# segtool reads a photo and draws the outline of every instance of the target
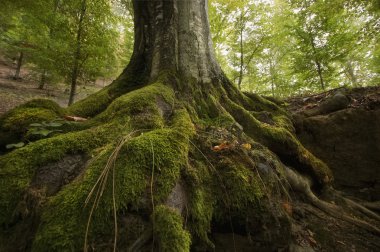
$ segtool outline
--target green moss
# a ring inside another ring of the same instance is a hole
[[[254,168],[242,164],[241,160],[234,160],[234,158],[224,158],[221,163],[218,172],[221,179],[223,184],[223,190],[219,190],[219,195],[218,199],[221,204],[221,212],[225,213],[226,209],[229,209],[230,213],[226,212],[227,216],[233,212],[238,212],[240,216],[245,216],[253,208],[259,204],[260,199],[263,195],[262,191],[259,185],[259,179],[253,169]],[[224,218],[225,214],[224,214],[216,218]]]
[[[19,108],[44,108],[54,112],[58,115],[61,116],[64,114],[64,109],[60,107],[57,103],[51,100],[47,99],[34,99],[30,101],[29,101],[24,104],[20,105]]]
[[[275,121],[275,125],[270,125],[259,121],[248,111],[242,107],[228,99],[227,98],[226,104],[229,111],[234,117],[236,121],[240,123],[244,128],[244,132],[257,141],[266,146],[282,158],[290,158],[296,161],[293,165],[300,166],[305,172],[309,172],[315,181],[321,185],[331,182],[333,178],[332,173],[328,166],[321,161],[304,148],[293,133],[294,129],[290,124],[289,120],[285,119],[283,115],[278,115],[274,117]]]
[[[0,193],[0,223],[5,223],[11,221],[13,212],[23,192],[29,185],[34,175],[36,169],[48,163],[57,161],[66,154],[85,153],[89,153],[95,148],[103,145],[111,139],[114,138],[116,133],[121,132],[116,125],[104,125],[101,127],[93,128],[88,130],[61,135],[47,139],[44,139],[30,144],[22,148],[13,151],[3,156],[0,156],[0,177],[5,178],[1,180]]]
[[[187,226],[192,235],[196,247],[200,250],[211,250],[215,247],[208,237],[208,235],[211,231],[211,224],[214,208],[216,202],[211,185],[213,184],[213,177],[206,165],[201,162],[196,162],[195,166],[196,168],[189,166],[186,170],[185,177],[189,194],[188,211],[188,217]]]
[[[50,110],[42,108],[18,108],[13,110],[2,118],[1,122],[1,126],[2,130],[11,132],[15,134],[19,134],[23,132],[26,132],[30,124],[40,122],[47,121],[51,121],[58,118],[57,114]]]
[[[189,116],[185,110],[180,110],[173,115],[171,126],[140,134],[126,142],[121,148],[113,168],[115,172],[115,196],[117,212],[130,209],[147,208],[146,203],[151,201],[146,194],[150,185],[151,174],[154,166],[154,193],[153,197],[156,204],[164,203],[180,176],[180,172],[187,162],[188,140],[194,133],[194,127],[191,122]],[[86,224],[91,206],[87,206],[82,212],[77,210],[83,208],[83,203],[106,165],[108,159],[115,148],[115,144],[106,147],[102,153],[87,167],[84,175],[76,181],[65,188],[57,195],[51,199],[42,217],[42,223],[39,228],[33,248],[36,251],[49,251],[80,250],[83,245]],[[94,214],[90,230],[90,241],[95,243],[96,236],[104,233],[109,235],[113,229],[111,218],[113,209],[112,197],[111,175],[108,175],[108,182],[100,202]]]
[[[52,101],[45,99],[37,99],[28,102],[19,106],[0,117],[0,148],[8,144],[22,141],[24,135],[27,131],[30,124],[35,123],[40,123],[44,121],[48,122],[53,120],[58,119],[63,115],[63,109],[59,107],[59,105]]]
[[[183,252],[190,251],[190,247],[191,243],[190,235],[187,231],[183,229],[183,221],[180,215],[176,210],[169,207],[162,205],[160,205],[155,208],[153,215],[154,225],[154,236],[157,241],[160,251],[164,251],[171,252],[169,251],[178,252]]]
[[[101,121],[107,121],[117,119],[124,120],[128,117],[133,128],[145,129],[162,128],[165,124],[164,114],[168,108],[170,110],[174,103],[174,93],[172,89],[160,83],[155,83],[124,95],[114,100],[106,110],[94,119]]]
[[[84,117],[91,117],[96,115],[106,109],[109,104],[111,103],[112,99],[112,98],[109,94],[109,89],[110,88],[106,87],[97,92],[98,93],[93,94],[86,98],[75,103],[69,107],[67,108],[66,113],[70,115],[72,115]]]

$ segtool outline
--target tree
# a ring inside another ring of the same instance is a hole
[[[319,199],[311,189],[311,183],[300,172],[309,174],[316,190],[328,189],[331,185],[332,175],[328,167],[303,147],[296,138],[292,124],[285,111],[272,102],[253,94],[244,95],[225,77],[215,58],[212,46],[205,0],[191,1],[143,1],[133,0],[135,41],[133,55],[126,69],[110,86],[62,111],[57,105],[47,101],[36,101],[23,105],[1,119],[2,130],[12,132],[12,118],[23,116],[17,125],[27,125],[37,118],[24,114],[37,112],[40,121],[65,113],[89,118],[86,122],[66,125],[60,132],[48,138],[36,141],[0,157],[2,181],[0,188],[0,218],[2,246],[16,246],[20,249],[31,248],[35,251],[90,250],[120,250],[143,251],[153,249],[172,251],[210,250],[215,246],[208,236],[214,227],[248,236],[253,229],[262,237],[270,237],[271,241],[284,240],[284,234],[291,233],[292,218],[282,205],[288,198],[289,184],[310,202],[335,217],[337,206]],[[357,226],[378,233],[376,226],[349,216],[342,210],[338,216]],[[296,170],[286,167],[284,163],[292,166]]]

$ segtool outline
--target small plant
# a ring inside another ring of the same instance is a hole
[[[24,142],[20,142],[18,143],[10,144],[6,145],[6,149],[20,148],[24,146],[25,144]]]
[[[50,134],[54,132],[62,132],[62,130],[56,129],[62,126],[65,122],[64,120],[55,120],[50,122],[34,123],[30,124],[29,127],[28,133],[34,135],[40,135],[44,137],[46,137]]]

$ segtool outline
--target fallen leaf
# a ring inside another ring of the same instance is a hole
[[[80,122],[87,121],[87,119],[85,118],[74,116],[65,115],[64,117],[67,121],[71,121]]]
[[[243,143],[245,144],[241,144],[241,147],[245,149],[250,150],[251,148],[251,144],[247,143]]]
[[[219,145],[215,145],[217,146],[212,147],[212,150],[216,152],[221,151],[227,149],[228,149],[232,146],[229,144],[227,143],[229,142],[224,142]]]
[[[283,207],[286,212],[290,215],[292,215],[292,208],[291,204],[287,201],[286,201],[284,202],[283,203]]]

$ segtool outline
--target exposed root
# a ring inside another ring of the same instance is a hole
[[[378,221],[380,221],[380,216],[374,212],[369,209],[366,205],[362,204],[360,204],[350,199],[343,196],[339,191],[331,190],[330,191],[334,196],[339,198],[340,199],[345,202],[345,204],[353,209],[360,211],[362,213],[368,217],[374,219]]]
[[[111,154],[102,172],[87,197],[85,201],[85,207],[89,203],[97,187],[97,191],[95,197],[88,219],[86,229],[84,245],[83,251],[88,252],[88,239],[89,229],[92,217],[93,214],[99,203],[105,189],[107,182],[109,172],[112,168],[112,200],[113,204],[114,224],[114,244],[113,251],[115,252],[117,247],[117,232],[118,234],[117,221],[116,205],[115,194],[115,173],[114,169],[116,160],[121,149],[128,140],[132,138],[132,136],[139,131],[133,131],[119,141],[114,150]]]
[[[373,225],[365,221],[358,219],[352,217],[343,212],[341,208],[336,205],[320,200],[312,191],[310,187],[310,181],[298,174],[294,171],[287,167],[285,170],[286,177],[289,183],[293,189],[298,191],[304,194],[310,202],[310,203],[324,212],[335,218],[343,220],[355,225],[377,235],[380,235],[380,229]]]
[[[374,211],[379,211],[380,213],[380,201],[375,201],[377,202],[366,202],[362,203],[362,205],[369,209],[373,210]]]

